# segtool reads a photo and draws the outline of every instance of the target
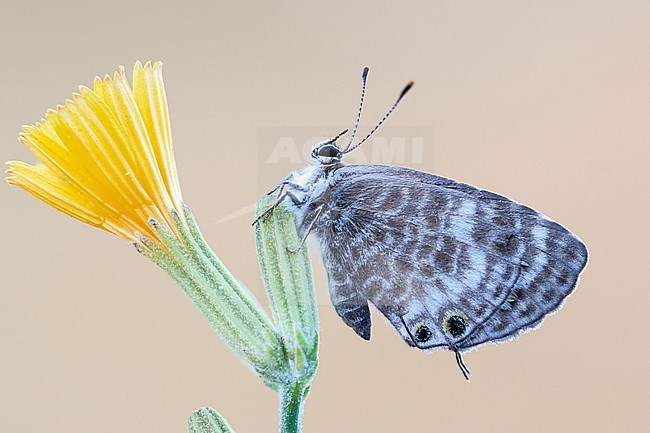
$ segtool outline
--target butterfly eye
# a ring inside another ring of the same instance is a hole
[[[465,318],[457,314],[455,314],[448,317],[445,322],[445,329],[449,335],[455,338],[462,336],[466,330],[466,323]]]
[[[335,146],[331,145],[327,145],[318,149],[318,156],[323,157],[338,157],[340,152],[338,148]]]
[[[414,333],[413,336],[417,343],[425,343],[431,339],[432,335],[432,333],[428,326],[427,326],[423,324],[419,324],[416,328]]]

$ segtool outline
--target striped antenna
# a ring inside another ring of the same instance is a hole
[[[399,103],[409,90],[413,87],[414,83],[413,81],[410,81],[404,88],[400,94],[396,101],[384,116],[368,134],[358,143],[352,147],[348,146],[342,153],[348,153],[358,147],[366,141],[384,122],[391,114],[395,109]]]
[[[351,136],[345,148],[342,152],[346,153],[352,144],[356,134],[360,121],[364,100],[366,88],[367,77],[369,70],[367,66],[363,68],[362,77],[362,85],[360,101],[357,115],[356,119]]]

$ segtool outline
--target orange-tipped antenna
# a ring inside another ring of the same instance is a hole
[[[362,85],[360,101],[356,120],[353,129],[351,136],[346,146],[343,150],[343,153],[346,153],[352,144],[356,134],[360,121],[361,114],[364,101],[366,87],[367,77],[369,70],[367,66],[363,68],[362,77]]]
[[[399,103],[409,90],[413,87],[414,83],[413,81],[409,81],[400,94],[396,101],[384,116],[368,134],[358,143],[352,147],[348,146],[342,153],[348,153],[358,147],[366,141],[384,122],[391,114],[395,109]]]

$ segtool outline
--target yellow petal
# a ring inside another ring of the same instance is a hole
[[[150,61],[143,66],[140,62],[136,62],[133,71],[133,88],[135,100],[142,115],[153,147],[154,153],[169,195],[176,200],[175,205],[180,205],[182,199],[173,152],[172,136],[166,97],[162,75],[162,62],[157,62],[152,65]]]
[[[65,104],[47,112],[44,119],[32,126],[24,126],[19,138],[37,157],[41,163],[34,165],[18,162],[9,162],[7,182],[18,185],[46,203],[75,218],[133,241],[137,241],[136,232],[154,239],[156,237],[147,220],[154,218],[168,227],[173,227],[169,209],[174,208],[181,214],[182,201],[173,157],[171,131],[160,63],[142,65],[138,62],[134,68],[135,92],[130,86],[122,68],[111,77],[106,75],[104,79],[96,78],[92,90],[83,86]]]

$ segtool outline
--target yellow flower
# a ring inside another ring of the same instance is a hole
[[[206,318],[210,325],[243,360],[248,363],[269,387],[280,392],[283,408],[289,408],[284,423],[299,424],[300,408],[317,364],[318,326],[310,263],[305,249],[299,254],[289,254],[288,246],[299,241],[292,214],[276,210],[270,220],[259,223],[257,237],[262,243],[258,248],[265,283],[273,300],[272,311],[281,326],[276,327],[263,309],[229,271],[206,242],[192,214],[182,201],[173,154],[171,130],[160,62],[143,64],[137,62],[133,71],[133,85],[129,84],[122,67],[111,77],[95,78],[92,89],[83,86],[65,104],[47,112],[44,119],[32,126],[24,126],[19,138],[38,158],[39,163],[32,165],[18,161],[9,161],[7,182],[19,186],[46,203],[79,220],[132,241],[138,251],[165,271],[180,287]]]
[[[24,126],[19,138],[41,161],[34,166],[20,161],[9,161],[7,182],[21,187],[41,200],[76,219],[110,232],[134,242],[138,241],[136,233],[155,239],[156,235],[148,219],[152,218],[174,231],[174,226],[170,210],[174,209],[182,216],[182,201],[172,149],[172,136],[160,62],[143,64],[136,62],[133,72],[133,87],[129,84],[122,66],[113,76],[96,77],[92,89],[83,86],[64,105],[48,111],[44,118],[34,126]]]

